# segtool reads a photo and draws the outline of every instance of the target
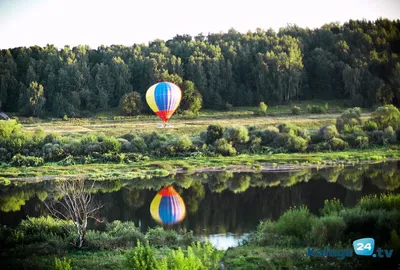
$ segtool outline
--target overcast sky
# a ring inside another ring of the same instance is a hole
[[[330,22],[338,22],[342,23],[351,19],[361,19],[374,20],[380,17],[392,19],[400,19],[400,0],[340,0],[334,1],[312,0],[266,0],[262,1],[250,0],[203,0],[199,1],[183,0],[110,0],[106,1],[96,0],[0,0],[0,48],[53,44],[59,48],[65,45],[75,46],[79,44],[86,44],[93,48],[103,45],[120,44],[129,46],[135,43],[147,43],[157,38],[165,40],[171,39],[177,34],[190,34],[194,36],[200,33],[227,31],[232,27],[241,32],[245,32],[259,28],[265,29],[272,28],[277,31],[280,27],[284,27],[288,24],[296,24],[302,27],[316,28]]]

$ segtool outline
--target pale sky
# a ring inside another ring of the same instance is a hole
[[[86,44],[95,49],[101,44],[106,45],[118,44],[130,46],[136,43],[146,43],[158,38],[165,40],[171,39],[177,34],[189,34],[194,36],[202,32],[204,34],[227,31],[232,27],[241,32],[253,31],[257,28],[267,29],[272,28],[277,31],[280,27],[284,27],[288,24],[296,24],[302,27],[316,28],[330,22],[338,22],[342,23],[351,19],[361,19],[374,20],[380,17],[391,19],[400,19],[400,0],[340,0],[334,1],[312,0],[245,0],[241,1],[231,0],[204,0],[200,1],[182,0],[104,0],[0,0],[0,49],[27,46],[53,44],[60,48],[66,45],[75,46],[81,44]]]

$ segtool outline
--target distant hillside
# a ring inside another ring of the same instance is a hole
[[[202,94],[204,108],[222,109],[232,106],[252,106],[264,101],[267,105],[281,104],[290,100],[305,99],[346,99],[349,106],[369,107],[389,103],[400,104],[400,20],[379,19],[374,22],[368,21],[349,21],[343,25],[329,24],[314,30],[291,26],[282,29],[277,33],[271,30],[265,31],[258,28],[256,32],[240,33],[232,29],[225,33],[193,36],[179,35],[168,41],[155,40],[146,45],[100,47],[94,50],[85,45],[72,48],[67,46],[60,50],[51,45],[44,47],[17,48],[0,51],[0,103],[6,112],[18,112],[28,116],[50,113],[56,116],[77,115],[118,106],[121,97],[128,92],[137,91],[144,97],[146,89],[158,80],[169,80],[180,84],[186,80],[194,82],[196,89]]]

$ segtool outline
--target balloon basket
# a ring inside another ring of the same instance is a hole
[[[174,126],[172,125],[166,124],[168,125],[159,124],[158,123],[157,128],[174,128]]]

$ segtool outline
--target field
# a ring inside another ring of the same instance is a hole
[[[72,135],[92,133],[102,133],[115,136],[130,133],[142,133],[155,131],[162,132],[166,132],[176,135],[181,135],[186,134],[190,136],[197,136],[202,131],[206,130],[207,126],[211,124],[219,124],[223,126],[256,126],[263,128],[281,123],[288,122],[309,129],[317,129],[326,124],[334,124],[337,118],[346,108],[340,101],[332,101],[328,103],[328,110],[327,114],[309,114],[305,108],[307,104],[324,106],[328,102],[320,101],[305,101],[288,105],[274,106],[268,109],[266,116],[257,116],[254,114],[258,107],[240,107],[226,112],[207,110],[201,111],[198,117],[193,119],[177,114],[172,117],[169,123],[173,127],[166,130],[157,127],[161,122],[157,116],[151,115],[129,116],[120,116],[118,110],[113,110],[97,113],[94,117],[84,118],[57,119],[51,118],[46,119],[26,118],[20,119],[25,129],[29,130],[33,130],[39,127],[43,129],[46,133],[55,132]],[[295,105],[302,108],[301,115],[291,115],[290,110]],[[370,111],[364,111],[362,115],[363,120],[367,119],[370,115]]]

